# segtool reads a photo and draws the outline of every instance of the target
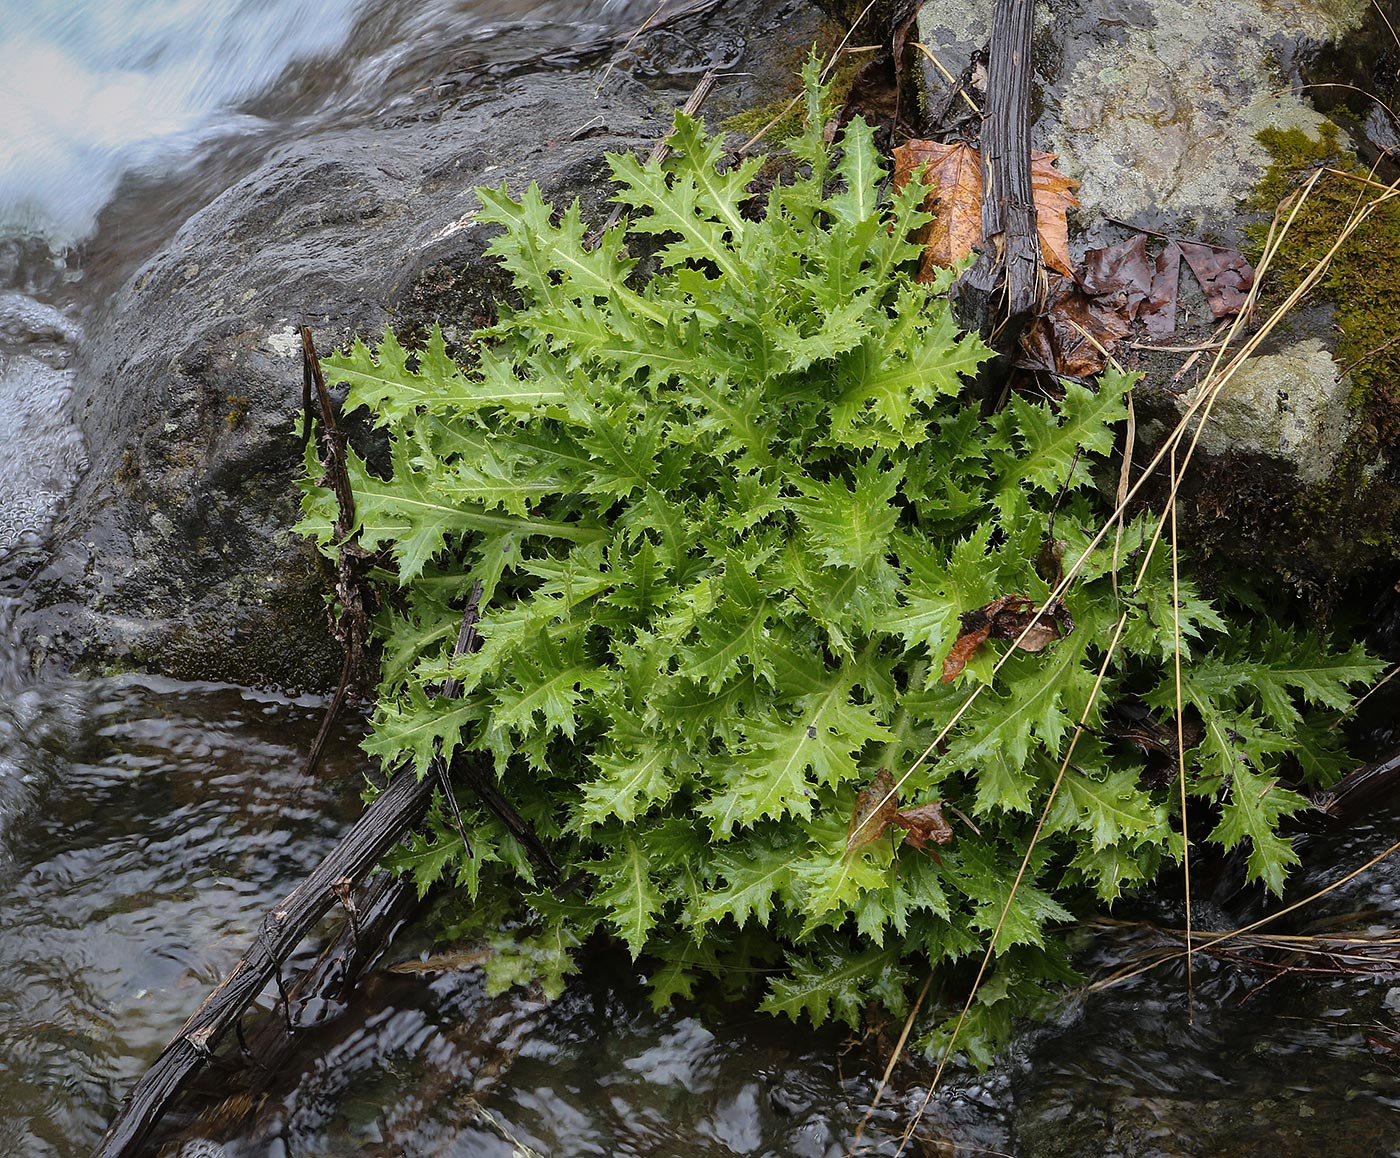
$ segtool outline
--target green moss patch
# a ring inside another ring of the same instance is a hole
[[[1390,563],[1397,557],[1397,535],[1400,531],[1400,490],[1392,464],[1400,436],[1400,220],[1400,202],[1380,205],[1336,253],[1313,299],[1333,310],[1338,365],[1353,383],[1358,426],[1335,474],[1329,479],[1303,489],[1275,533],[1289,576],[1296,584],[1330,599],[1344,582],[1369,567]],[[1316,139],[1302,130],[1265,129],[1257,137],[1275,158],[1251,198],[1250,210],[1271,215],[1283,204],[1285,221],[1293,199],[1320,168],[1324,170],[1299,208],[1268,274],[1260,312],[1275,309],[1334,245],[1351,215],[1377,192],[1351,178],[1369,176],[1355,162],[1335,125],[1327,123]],[[1250,228],[1251,259],[1258,262],[1271,228],[1267,220]]]

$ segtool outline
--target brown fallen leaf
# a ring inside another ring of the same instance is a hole
[[[1221,249],[1197,243],[1181,241],[1177,243],[1185,260],[1202,287],[1214,317],[1218,319],[1236,314],[1243,307],[1254,284],[1254,271],[1244,256],[1236,251]]]
[[[991,638],[1019,641],[1015,645],[1024,651],[1039,652],[1053,642],[1070,634],[1075,626],[1066,606],[1059,600],[1050,601],[1037,621],[1036,616],[1039,604],[1025,595],[1004,595],[980,608],[964,613],[961,618],[962,629],[944,661],[941,683],[949,683],[960,674],[982,643]]]
[[[1176,330],[1179,277],[1182,252],[1178,244],[1172,240],[1155,259],[1153,274],[1147,297],[1139,308],[1137,318],[1143,325],[1146,336],[1155,342],[1161,342],[1172,335]]]
[[[1125,241],[1110,246],[1086,250],[1078,277],[1079,285],[1090,296],[1110,298],[1128,318],[1133,317],[1149,293],[1155,272],[1155,263],[1148,253],[1144,234],[1136,234]]]
[[[904,830],[903,841],[938,858],[935,851],[926,847],[930,842],[944,846],[952,841],[955,833],[942,814],[942,803],[938,801],[901,810],[897,806],[897,791],[894,778],[888,770],[881,768],[867,786],[858,793],[850,822],[844,856],[848,857],[884,836],[894,826]]]
[[[1028,369],[1065,377],[1090,378],[1102,371],[1117,342],[1132,333],[1132,323],[1115,302],[1085,293],[1073,278],[1050,275],[1046,311],[1032,323],[1022,339],[1017,365]]]
[[[981,646],[990,637],[991,621],[984,617],[973,625],[969,626],[967,616],[964,616],[962,629],[944,660],[941,679],[941,683],[949,683],[963,670]]]
[[[1067,210],[1081,204],[1071,191],[1079,185],[1053,167],[1058,155],[1031,151],[1031,172],[1033,196],[1037,212],[1037,228],[1041,243],[1043,259],[1047,267],[1070,277],[1073,272],[1073,261],[1069,252]]]
[[[845,856],[849,856],[877,840],[888,830],[898,810],[894,778],[888,770],[881,768],[868,786],[859,792],[848,828],[845,850]]]
[[[960,142],[945,144],[934,141],[913,139],[893,150],[895,188],[902,188],[914,174],[921,170],[930,193],[923,207],[936,216],[919,239],[925,248],[919,278],[923,281],[931,280],[933,268],[955,265],[982,243],[981,207],[982,191],[982,171],[979,150]]]
[[[901,188],[921,168],[931,191],[924,207],[936,216],[920,241],[926,246],[918,280],[933,281],[934,269],[956,264],[983,245],[982,218],[983,180],[980,151],[960,141],[948,144],[927,140],[913,139],[894,149],[896,188]],[[1067,209],[1079,204],[1072,191],[1079,184],[1053,168],[1057,155],[1031,151],[1031,178],[1043,258],[1047,267],[1069,276],[1073,272],[1068,243]]]
[[[1037,617],[1038,606],[1034,600],[1019,596],[1011,596],[1006,607],[992,617],[991,638],[1015,641],[1021,650],[1037,653],[1053,642],[1065,637],[1074,630],[1075,624],[1065,604],[1059,600],[1053,600],[1046,604],[1044,611]]]
[[[829,140],[856,116],[862,116],[870,126],[896,128],[901,106],[901,91],[907,97],[918,82],[907,75],[908,56],[907,45],[918,15],[919,3],[900,5],[889,15],[888,38],[882,37],[874,52],[855,74],[846,98],[838,115],[827,127]]]
[[[908,808],[898,811],[892,820],[894,824],[905,829],[904,842],[923,850],[929,842],[941,845],[950,844],[955,834],[943,815],[941,800],[927,804]]]
[[[1158,341],[1170,335],[1175,329],[1181,251],[1173,241],[1156,258],[1148,253],[1145,235],[1138,234],[1109,247],[1087,250],[1075,279],[1052,278],[1045,313],[1026,331],[1017,364],[1024,368],[1078,378],[1092,377],[1102,370],[1118,342],[1132,333],[1134,322],[1140,322],[1147,337]]]

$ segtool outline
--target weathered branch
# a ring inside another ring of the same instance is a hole
[[[990,53],[986,115],[980,135],[984,186],[982,208],[984,251],[976,263],[960,278],[954,292],[962,322],[967,328],[980,330],[1000,356],[978,376],[985,406],[997,406],[1019,337],[1043,306],[1044,278],[1031,175],[1029,114],[1034,0],[997,0]]]
[[[363,976],[374,966],[419,902],[415,885],[410,877],[381,870],[373,873],[357,894],[347,886],[337,896],[348,918],[337,937],[325,946],[315,964],[288,987],[286,1006],[263,1011],[250,1027],[235,1021],[239,1052],[227,1051],[214,1082],[192,1083],[186,1097],[198,1098],[202,1106],[185,1136],[227,1141],[238,1137],[246,1142],[259,1127],[257,1120],[297,1047],[299,1033],[332,1022],[346,1010]]]
[[[486,772],[465,764],[454,764],[450,771],[439,753],[421,779],[402,769],[319,866],[265,918],[255,942],[189,1019],[131,1091],[93,1158],[127,1158],[135,1155],[172,1102],[208,1062],[221,1039],[275,977],[284,1002],[290,1000],[281,982],[280,967],[314,926],[336,903],[344,906],[350,916],[352,941],[356,936],[353,888],[425,817],[435,787],[441,785],[452,812],[457,815],[451,787],[453,774],[463,780],[521,843],[532,860],[553,884],[559,884],[559,868],[530,825],[501,795]],[[480,585],[476,583],[469,598],[454,654],[469,652],[475,645]],[[456,679],[447,680],[442,693],[451,698],[460,690]]]
[[[1328,791],[1319,802],[1319,811],[1333,821],[1355,822],[1369,817],[1377,810],[1387,806],[1400,796],[1400,750],[1383,759],[1360,767],[1347,774]]]
[[[332,531],[339,546],[336,570],[336,595],[340,610],[331,627],[343,650],[343,662],[335,693],[307,757],[304,772],[313,776],[333,726],[352,687],[362,674],[374,596],[366,580],[367,555],[357,543],[355,498],[347,467],[347,438],[336,419],[335,408],[322,373],[310,327],[302,326],[300,332],[303,354],[303,441],[311,439],[314,426],[319,445],[319,459],[337,501],[337,517]]]

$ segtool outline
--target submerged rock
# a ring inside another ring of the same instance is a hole
[[[220,196],[192,212],[165,246],[117,288],[74,387],[77,418],[89,447],[91,467],[57,527],[54,547],[28,562],[26,605],[16,628],[35,665],[136,666],[184,677],[301,687],[333,684],[339,662],[322,607],[328,585],[313,552],[295,537],[301,448],[293,429],[302,396],[298,325],[310,325],[323,352],[391,324],[411,334],[440,323],[453,341],[490,318],[504,279],[482,257],[487,232],[473,223],[475,185],[537,181],[551,200],[584,199],[586,216],[600,219],[608,213],[605,152],[648,147],[668,131],[672,114],[708,67],[730,70],[704,110],[719,116],[768,99],[792,81],[792,61],[814,37],[821,15],[806,3],[710,5],[632,45],[505,69],[451,73],[449,61],[475,58],[468,45],[433,44],[434,82],[386,95],[382,106],[348,118],[307,118],[304,134],[277,146]]]

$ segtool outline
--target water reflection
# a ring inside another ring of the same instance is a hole
[[[70,1156],[91,1148],[125,1089],[243,950],[267,907],[292,887],[328,848],[357,810],[358,772],[339,754],[320,780],[302,778],[299,763],[318,722],[315,701],[292,702],[234,689],[156,681],[116,681],[31,688],[7,699],[0,713],[0,1039],[0,1154]]]
[[[448,974],[429,981],[381,975],[346,1024],[306,1048],[295,1085],[254,1129],[225,1144],[225,1154],[332,1155],[628,1155],[644,1158],[744,1154],[823,1158],[846,1153],[878,1080],[878,1066],[836,1032],[817,1032],[735,1010],[713,1008],[652,1012],[625,956],[596,959],[581,979],[552,1007],[519,992],[488,1000],[473,973]],[[874,1116],[864,1139],[870,1154],[893,1154],[922,1088],[902,1078]],[[981,1106],[957,1128],[965,1144],[992,1145],[1006,1138],[1000,1114]],[[931,1117],[929,1130],[949,1113],[939,1107]]]
[[[646,1156],[895,1154],[905,1127],[920,1115],[931,1067],[915,1061],[900,1067],[857,1151],[856,1128],[876,1088],[894,1031],[862,1043],[729,1008],[698,1005],[654,1013],[627,957],[602,955],[552,1007],[519,992],[488,1000],[474,970],[415,976],[381,973],[370,981],[346,1020],[310,1035],[256,1124],[229,1135],[210,1134],[228,1155],[629,1155]],[[1112,989],[1069,996],[1049,1023],[1027,1027],[994,1072],[980,1076],[955,1069],[925,1111],[905,1154],[1120,1155],[1130,1158],[1224,1154],[1295,1158],[1322,1153],[1348,1158],[1395,1154],[1400,992],[1388,978],[1283,976],[1200,960],[1194,971],[1194,1003],[1188,1003],[1186,973],[1179,963]],[[1393,812],[1344,834],[1311,838],[1315,868],[1300,873],[1295,899],[1335,879],[1382,848],[1400,819]],[[1367,905],[1369,922],[1395,927],[1400,867],[1384,863],[1306,915],[1304,922]],[[1080,959],[1086,971],[1099,975],[1122,963],[1136,948],[1123,934],[1100,934]]]

